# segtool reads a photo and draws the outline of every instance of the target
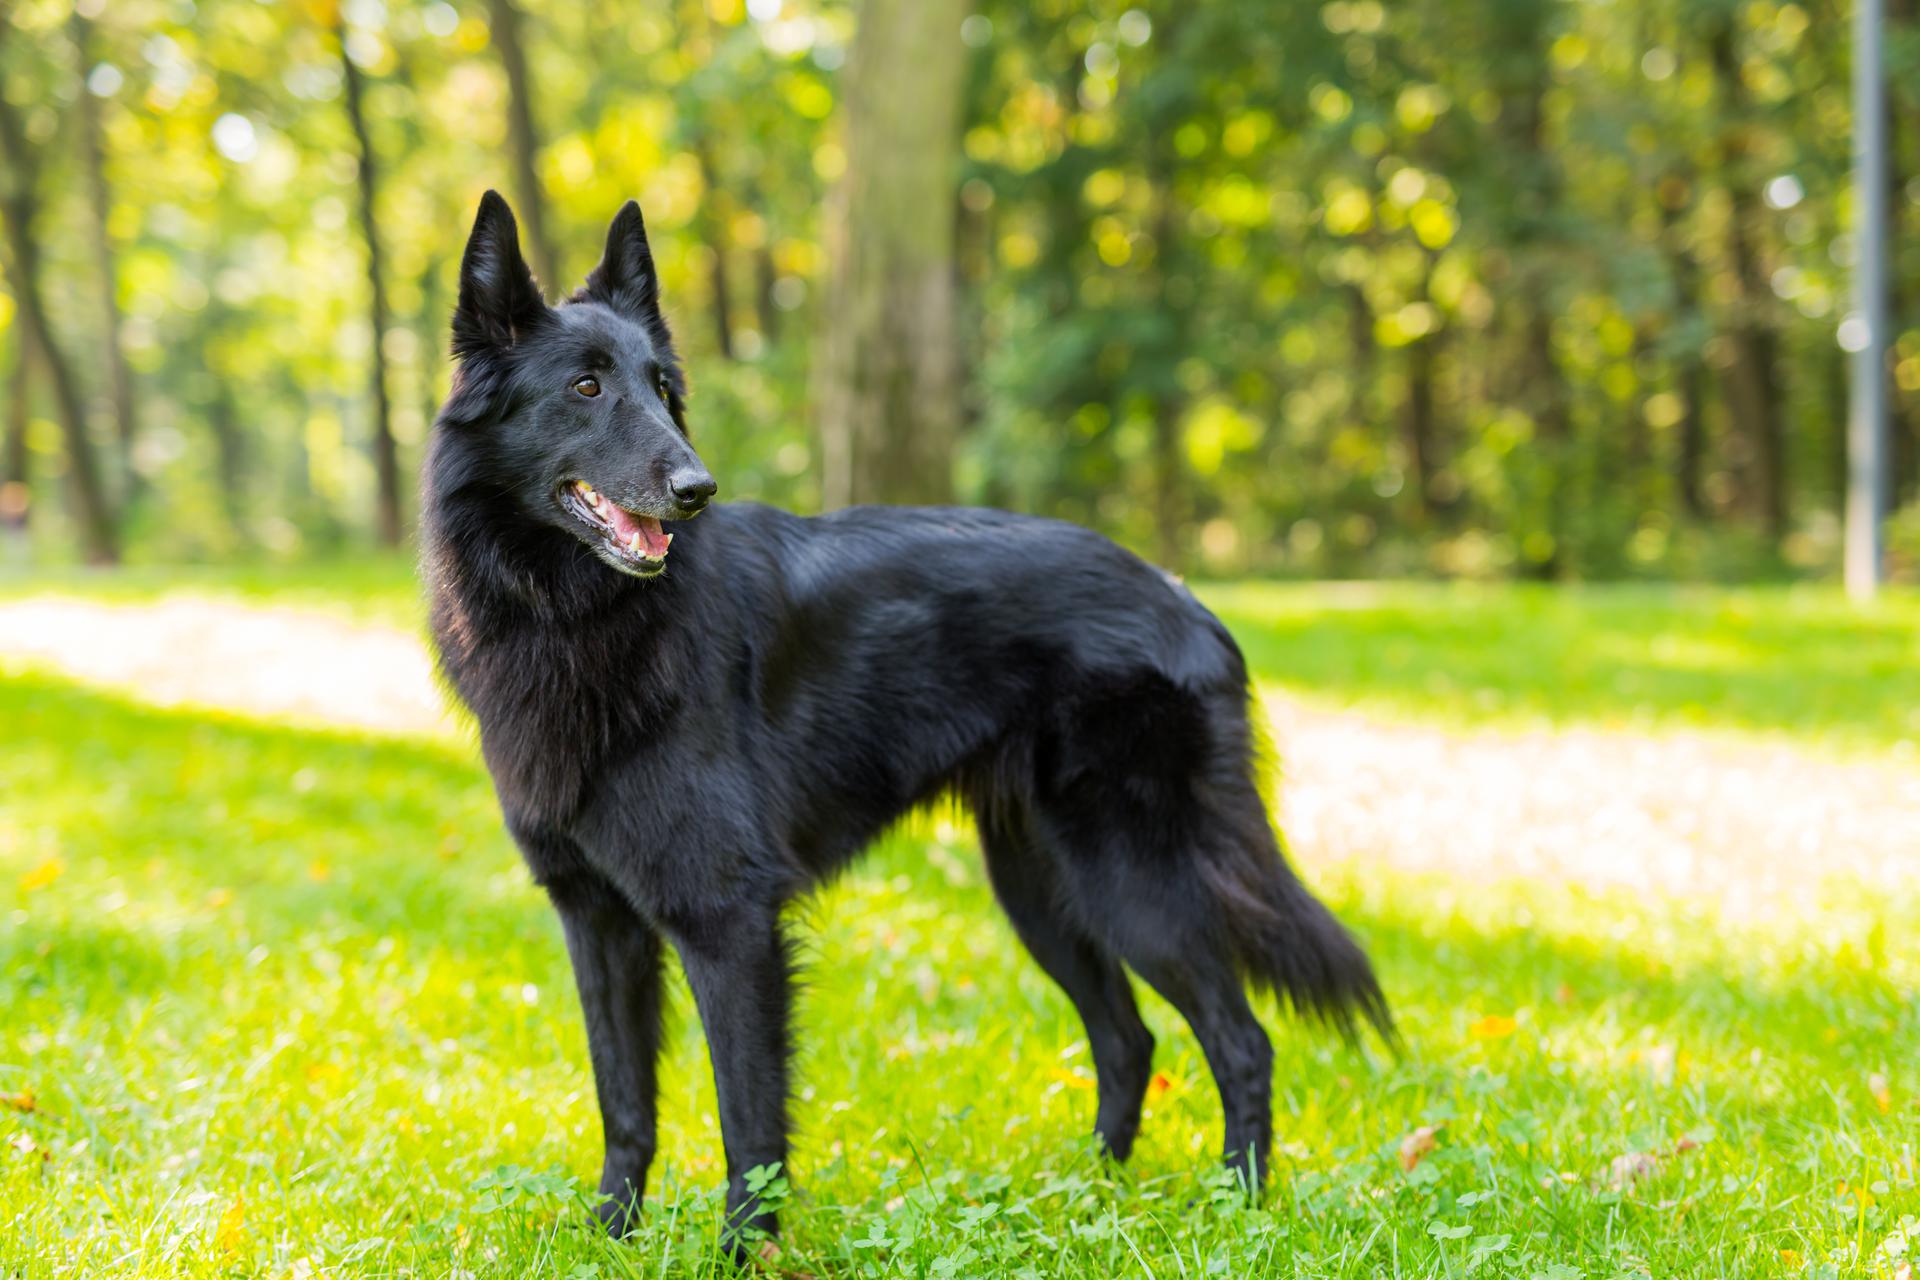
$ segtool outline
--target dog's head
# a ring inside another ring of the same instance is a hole
[[[650,578],[664,570],[671,538],[660,522],[688,519],[703,509],[718,487],[687,439],[684,380],[659,303],[659,284],[639,206],[628,201],[611,223],[604,257],[579,290],[555,308],[547,306],[521,253],[514,216],[505,200],[490,190],[483,198],[462,260],[458,303],[453,322],[453,352],[459,362],[452,392],[438,419],[442,431],[486,434],[493,481],[515,495],[527,516],[569,532],[621,573]]]

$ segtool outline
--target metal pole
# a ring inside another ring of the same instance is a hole
[[[1846,502],[1845,579],[1848,594],[1858,601],[1874,597],[1883,573],[1883,531],[1888,491],[1887,436],[1888,407],[1887,348],[1889,323],[1887,289],[1888,191],[1885,84],[1882,46],[1883,0],[1855,0],[1854,95],[1854,210],[1856,227],[1855,310],[1843,325],[1842,340],[1853,356],[1848,434],[1849,482]]]

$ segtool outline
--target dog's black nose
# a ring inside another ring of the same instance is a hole
[[[676,501],[689,516],[703,509],[717,490],[717,483],[710,474],[701,468],[689,468],[674,472],[669,478],[668,485]]]

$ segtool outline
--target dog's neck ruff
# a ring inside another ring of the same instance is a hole
[[[636,592],[670,590],[671,574],[647,582],[611,569],[572,533],[530,518],[510,494],[483,482],[456,483],[453,476],[430,470],[423,516],[423,569],[433,597],[435,615],[460,619],[457,629],[471,644],[529,622],[583,624],[627,603]]]

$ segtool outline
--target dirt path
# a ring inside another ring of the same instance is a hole
[[[397,628],[356,622],[316,611],[256,606],[221,598],[184,594],[124,605],[50,595],[0,602],[0,663],[35,665],[134,696],[152,705],[213,707],[313,726],[342,726],[394,733],[445,733],[453,728],[433,676],[432,665],[419,639]]]
[[[1709,895],[1729,914],[1794,909],[1812,884],[1831,876],[1887,889],[1920,886],[1920,768],[1911,759],[1837,760],[1788,745],[1682,732],[1648,735],[1581,729],[1551,731],[1459,730],[1328,709],[1275,693],[1267,701],[1285,771],[1281,802],[1289,838],[1308,864],[1356,858],[1485,879],[1522,875],[1661,894]],[[158,704],[220,707],[262,717],[397,733],[442,735],[455,732],[419,638],[401,630],[308,611],[176,595],[152,603],[113,604],[48,596],[0,602],[0,668],[39,665]]]

